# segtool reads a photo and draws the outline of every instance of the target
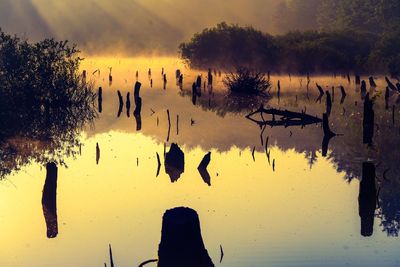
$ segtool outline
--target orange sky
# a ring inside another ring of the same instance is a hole
[[[231,0],[227,1],[199,0],[122,0],[115,1],[101,0],[59,0],[55,1],[47,0],[0,0],[0,27],[9,33],[23,35],[37,41],[45,37],[54,37],[60,39],[67,39],[78,44],[85,52],[95,54],[124,54],[135,55],[144,53],[172,54],[176,53],[179,43],[190,38],[194,33],[223,21],[245,25],[253,25],[262,30],[271,31],[271,13],[273,9],[272,3],[278,0]]]

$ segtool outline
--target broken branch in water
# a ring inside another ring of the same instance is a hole
[[[150,259],[152,260],[148,260],[141,263],[138,267],[142,267],[150,263],[157,262],[158,262],[158,259]]]
[[[295,126],[301,126],[303,127],[307,125],[321,123],[322,121],[320,118],[306,114],[305,112],[294,112],[286,110],[270,109],[265,109],[262,105],[260,108],[253,112],[247,115],[246,118],[256,123],[261,127],[268,125],[272,127],[277,126],[282,126],[286,127]],[[272,120],[264,120],[263,114],[272,115]],[[260,114],[262,120],[257,120],[252,117],[257,114]],[[280,118],[278,119],[274,116],[279,116]]]

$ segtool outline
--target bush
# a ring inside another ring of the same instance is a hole
[[[236,93],[253,94],[258,94],[263,93],[270,88],[271,85],[269,80],[266,78],[264,73],[251,70],[243,67],[240,67],[235,70],[237,71],[227,74],[223,81],[224,85],[232,92]]]
[[[67,41],[60,42],[50,39],[33,44],[14,36],[7,35],[0,30],[0,178],[32,160],[45,163],[49,161],[57,161],[62,162],[63,157],[74,153],[73,149],[78,147],[77,137],[85,124],[92,121],[97,114],[94,105],[95,95],[92,84],[85,82],[79,72],[79,67],[81,60],[78,55],[79,51],[73,46],[69,46]]]

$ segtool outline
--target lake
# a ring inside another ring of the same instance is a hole
[[[224,74],[214,73],[214,88],[205,88],[193,99],[192,84],[201,72],[205,82],[207,73],[188,69],[178,58],[87,58],[81,66],[96,88],[102,87],[102,113],[79,134],[80,146],[78,154],[65,153],[64,164],[58,167],[56,216],[51,217],[42,202],[47,167],[31,158],[23,160],[25,150],[39,151],[43,144],[37,144],[12,152],[23,157],[8,163],[3,150],[3,160],[11,171],[0,182],[0,225],[2,240],[0,247],[0,266],[100,266],[109,265],[108,247],[111,243],[115,266],[137,266],[148,259],[157,259],[163,216],[167,210],[177,207],[189,207],[197,212],[200,221],[202,240],[215,266],[399,266],[397,234],[400,228],[400,168],[399,161],[400,129],[398,93],[391,92],[385,104],[385,78],[376,75],[377,88],[367,88],[371,96],[375,115],[372,142],[363,144],[364,97],[359,87],[345,77],[312,76],[307,90],[307,77],[272,75],[271,97],[229,96],[222,82]],[[321,118],[326,109],[326,95],[318,101],[317,83],[330,92],[333,102],[329,122],[331,130],[339,134],[323,145],[324,134],[321,123],[306,125],[261,125],[267,120],[275,122],[272,118],[249,120],[246,115],[264,105],[265,109],[273,108],[307,114]],[[175,143],[184,154],[184,169],[166,165],[164,160]],[[140,117],[134,115],[133,87],[137,79],[142,83],[140,94],[142,105]],[[360,183],[362,176],[373,178],[377,199]],[[126,103],[126,94],[130,92],[131,110],[127,112],[125,105],[119,115],[118,89]],[[207,152],[211,152],[211,160],[206,171],[199,171],[198,166]],[[183,87],[177,86],[175,75],[176,68],[183,72]],[[347,96],[342,100],[339,85],[344,85]],[[162,67],[168,82],[163,86]],[[14,145],[22,141],[16,138],[8,141]],[[225,254],[220,264],[221,246]],[[111,66],[112,84],[108,83]],[[278,99],[277,80],[281,86]],[[149,67],[153,83],[150,87]],[[159,171],[157,153],[161,164]]]

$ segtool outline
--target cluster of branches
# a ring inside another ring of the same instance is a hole
[[[238,67],[235,72],[231,72],[227,74],[223,81],[224,85],[233,93],[256,94],[261,94],[265,92],[270,88],[271,84],[264,73],[257,71],[255,71],[249,68],[242,67]]]

